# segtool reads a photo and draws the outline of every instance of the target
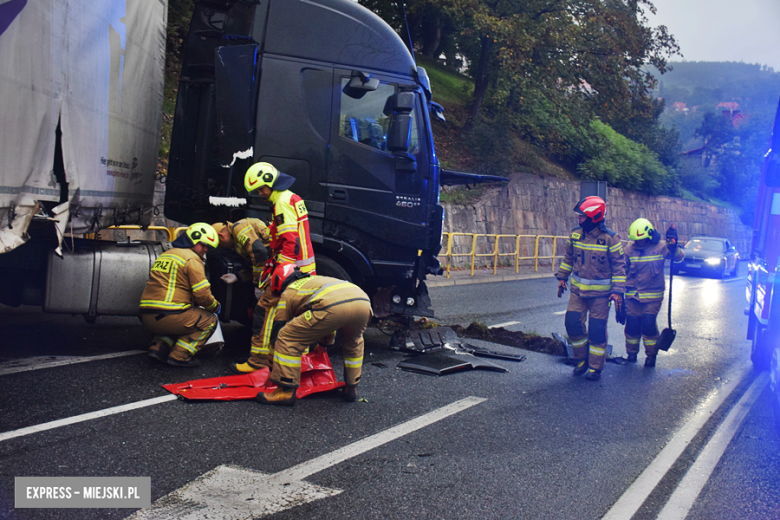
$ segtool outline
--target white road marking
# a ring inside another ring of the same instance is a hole
[[[137,350],[94,356],[41,356],[28,358],[0,363],[0,376],[15,373],[80,363],[128,356],[142,354],[147,351]]]
[[[489,326],[489,328],[497,328],[509,326],[518,324],[521,322],[517,321],[509,321],[511,322],[507,322],[493,325]]]
[[[35,433],[90,420],[120,413],[131,410],[147,407],[177,399],[176,395],[172,394],[118,406],[50,422],[6,432],[0,433],[0,442]]]
[[[205,518],[218,518],[222,520],[236,520],[266,516],[312,501],[340,494],[342,490],[331,489],[306,483],[303,479],[328,468],[397,439],[485,401],[486,399],[471,396],[338,449],[275,474],[269,475],[241,468],[220,466],[155,502],[150,508],[141,510],[130,516],[127,520],[161,520],[173,518],[184,520],[195,520]]]
[[[726,378],[735,382],[728,388],[724,387],[714,391],[701,407],[691,418],[675,435],[652,462],[645,469],[601,520],[622,520],[633,517],[650,494],[676,461],[685,449],[711,416],[753,368],[744,366],[732,377]]]
[[[242,468],[229,466],[220,466],[179,489],[159,499],[150,508],[139,510],[125,520],[198,520],[206,518],[217,518],[221,520],[241,520],[261,517],[273,514],[316,500],[340,494],[342,490],[326,488],[301,481],[292,481],[279,484],[267,482],[269,475]]]
[[[726,280],[722,280],[722,283],[730,283],[734,282],[741,281],[745,280],[745,277],[736,277],[738,278],[734,278]]]
[[[564,310],[562,311],[553,312],[554,315],[563,315],[568,311]]]
[[[729,413],[688,471],[667,503],[657,517],[666,520],[685,520],[700,493],[739,427],[752,406],[767,384],[769,377],[768,373],[764,372],[759,376]]]

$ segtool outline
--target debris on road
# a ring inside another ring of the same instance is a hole
[[[493,328],[489,328],[483,324],[476,322],[472,322],[467,328],[457,325],[451,326],[452,330],[459,336],[477,339],[490,342],[537,352],[561,356],[568,356],[564,345],[552,338],[543,337],[533,334],[526,334],[520,331],[511,331],[501,327]]]

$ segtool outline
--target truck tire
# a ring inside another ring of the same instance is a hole
[[[756,324],[756,330],[754,331],[751,349],[751,360],[755,369],[759,371],[767,370],[770,366],[771,358],[773,354],[772,341],[770,340],[771,336],[769,332],[766,328],[762,328],[759,324]]]
[[[350,282],[352,282],[352,279],[345,269],[339,264],[337,262],[326,256],[315,256],[316,266],[316,271],[318,275],[336,278]]]

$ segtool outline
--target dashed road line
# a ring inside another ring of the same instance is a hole
[[[142,354],[146,351],[138,350],[135,350],[95,356],[41,356],[28,358],[0,363],[0,376],[16,373],[80,363],[103,360],[134,355]]]
[[[159,397],[145,400],[87,413],[67,418],[44,423],[7,432],[0,433],[0,442],[32,434],[94,419],[108,416],[136,409],[147,407],[177,399],[177,395],[166,395]]]
[[[507,322],[493,325],[489,326],[489,328],[499,328],[513,325],[520,324],[520,322],[518,321],[509,321],[511,322]]]

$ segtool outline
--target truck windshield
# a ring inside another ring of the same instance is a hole
[[[387,135],[391,116],[383,114],[388,98],[397,92],[395,85],[381,82],[376,91],[369,91],[361,99],[355,99],[344,93],[344,86],[348,83],[349,79],[345,77],[342,81],[342,91],[340,108],[339,131],[340,136],[380,150],[387,151]],[[420,149],[419,128],[416,111],[412,111],[411,133],[408,154],[417,155]]]
[[[693,239],[686,245],[686,249],[689,249],[693,251],[717,251],[719,252],[724,250],[724,242],[717,240],[713,240]]]

